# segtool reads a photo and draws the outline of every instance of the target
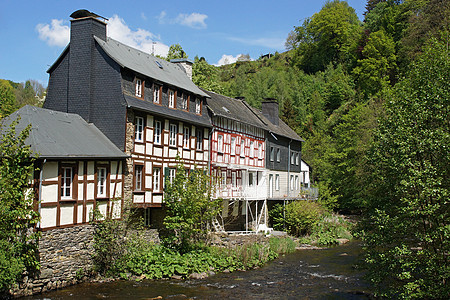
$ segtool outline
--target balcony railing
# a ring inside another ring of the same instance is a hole
[[[300,197],[303,199],[313,200],[317,200],[319,196],[319,192],[318,188],[314,187],[306,187],[302,186],[301,188]]]

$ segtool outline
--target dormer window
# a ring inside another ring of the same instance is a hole
[[[175,92],[173,90],[169,90],[168,93],[169,97],[169,101],[168,105],[170,108],[174,108],[175,106]]]
[[[188,110],[188,95],[185,93],[182,94],[181,109],[185,110]]]
[[[197,114],[201,114],[201,102],[199,98],[196,98],[195,103],[195,113]]]
[[[154,84],[153,89],[153,101],[154,103],[158,103],[159,105],[160,101],[161,92],[160,94],[160,92],[161,86]]]
[[[143,85],[144,81],[138,78],[136,78],[135,83],[135,96],[138,97],[142,98],[143,96]]]

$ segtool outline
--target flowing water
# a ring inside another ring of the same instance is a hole
[[[32,299],[139,299],[250,299],[370,299],[370,286],[362,278],[363,272],[354,267],[361,255],[361,248],[357,240],[344,245],[320,250],[299,250],[294,253],[283,256],[259,269],[243,272],[239,272],[218,274],[202,280],[145,280],[141,282],[123,281],[108,283],[85,283],[60,290],[27,298]]]

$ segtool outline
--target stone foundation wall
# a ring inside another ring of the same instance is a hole
[[[43,292],[75,284],[81,280],[86,271],[90,270],[94,266],[91,258],[93,239],[94,226],[90,225],[81,225],[72,227],[52,230],[42,232],[39,242],[39,255],[41,267],[39,276],[34,277],[25,275],[17,287],[10,291],[14,297],[24,296]]]
[[[14,297],[18,297],[31,295],[61,288],[79,283],[88,279],[85,274],[91,274],[93,263],[91,256],[93,252],[93,241],[94,225],[80,225],[78,226],[51,230],[42,232],[39,242],[39,257],[41,266],[40,273],[36,276],[25,274],[22,280],[14,289],[10,290],[10,294]],[[157,229],[149,229],[139,232],[140,236],[147,240],[155,243],[159,243],[159,237]],[[135,232],[131,231],[130,234]]]

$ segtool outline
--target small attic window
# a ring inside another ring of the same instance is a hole
[[[227,108],[223,106],[224,107],[222,107],[225,112],[230,113],[230,112]]]
[[[163,69],[163,67],[160,62],[156,61],[155,60],[155,64],[161,69]]]

